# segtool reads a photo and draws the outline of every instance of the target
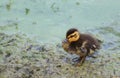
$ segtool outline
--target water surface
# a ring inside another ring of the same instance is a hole
[[[0,26],[7,26],[15,24],[16,27],[11,28],[13,29],[7,28],[5,31],[5,32],[10,33],[15,33],[17,32],[24,33],[41,41],[58,41],[64,38],[65,34],[65,33],[69,28],[74,27],[78,28],[79,30],[83,32],[87,31],[87,29],[91,29],[103,26],[111,22],[117,18],[120,14],[120,4],[119,6],[120,1],[118,0],[76,0],[48,0],[50,1],[42,0],[1,0],[0,3]]]

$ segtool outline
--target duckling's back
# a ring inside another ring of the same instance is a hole
[[[87,46],[88,44],[89,48],[95,51],[96,49],[100,49],[100,41],[96,38],[93,37],[93,36],[86,34],[81,34],[80,40],[78,41],[82,41],[82,43],[85,41],[87,41]]]

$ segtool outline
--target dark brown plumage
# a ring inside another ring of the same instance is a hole
[[[99,40],[90,35],[86,34],[80,34],[80,33],[77,29],[73,28],[72,28],[68,30],[66,34],[66,38],[67,39],[63,40],[62,45],[63,48],[66,52],[79,55],[81,57],[79,59],[80,63],[79,61],[78,65],[82,65],[85,60],[86,56],[93,54],[96,50],[100,49],[100,44]]]

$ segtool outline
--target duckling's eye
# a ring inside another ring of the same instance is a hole
[[[74,37],[74,35],[71,35],[70,38]]]
[[[68,39],[74,37],[76,38],[78,36],[75,34],[70,36],[69,35]]]

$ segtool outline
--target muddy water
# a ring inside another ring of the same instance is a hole
[[[96,58],[93,58],[87,57],[85,63],[84,62],[83,66],[77,67],[73,65],[75,63],[71,60],[74,58],[79,57],[77,56],[68,54],[62,49],[61,44],[57,43],[56,44],[48,43],[43,43],[37,42],[34,40],[32,40],[24,34],[17,33],[15,34],[6,34],[3,32],[0,33],[0,78],[17,78],[15,77],[22,78],[119,78],[120,76],[120,31],[120,23],[118,22],[114,22],[110,24],[108,25],[110,26],[96,28],[94,29],[86,30],[90,33],[94,32],[96,36],[97,37],[102,40],[102,47],[97,53]]]

